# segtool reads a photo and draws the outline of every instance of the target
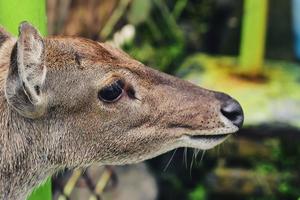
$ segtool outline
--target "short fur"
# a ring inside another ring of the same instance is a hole
[[[42,38],[34,27],[27,23],[22,23],[20,27],[20,34],[18,38],[14,38],[0,28],[0,199],[24,199],[34,187],[41,183],[46,177],[64,168],[86,167],[94,163],[116,165],[140,162],[176,148],[184,146],[207,149],[211,148],[226,139],[218,140],[194,141],[188,136],[195,135],[210,135],[232,133],[239,129],[220,113],[220,108],[230,97],[223,94],[207,90],[196,86],[190,83],[146,67],[123,52],[104,44],[85,39],[73,37],[54,37]],[[117,79],[123,79],[126,85],[124,93],[121,99],[113,103],[102,102],[97,96],[99,90]],[[134,91],[134,97],[128,95],[129,89]],[[224,95],[228,98],[218,98]]]

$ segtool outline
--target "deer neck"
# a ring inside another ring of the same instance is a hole
[[[34,127],[30,121],[25,119],[14,111],[9,107],[5,97],[4,85],[7,74],[10,61],[11,43],[14,41],[8,41],[1,45],[0,46],[0,199],[24,199],[31,189],[54,172],[54,169],[49,167],[46,151],[43,151],[42,147],[43,140],[41,136],[41,133],[45,127]]]

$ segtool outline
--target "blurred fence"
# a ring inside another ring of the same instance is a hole
[[[75,200],[78,199],[78,200],[82,199],[97,200],[101,199],[101,195],[106,191],[110,190],[115,186],[117,181],[116,176],[112,167],[106,167],[96,168],[91,167],[85,170],[79,169],[72,171],[73,170],[68,170],[63,173],[63,175],[57,176],[53,181],[53,198],[59,200],[67,200],[71,199]]]
[[[84,170],[80,169],[72,170],[67,170],[64,172],[53,178],[53,198],[57,200],[96,200],[100,199],[113,200],[141,200],[139,199],[148,200],[154,200],[157,196],[157,188],[156,181],[144,163],[135,165],[118,167],[105,166],[107,167],[100,167],[96,165],[90,167]]]

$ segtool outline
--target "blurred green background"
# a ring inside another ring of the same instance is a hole
[[[107,0],[72,0],[66,1],[48,0],[48,26],[49,34],[58,34],[82,36],[101,41],[108,41],[121,48],[133,57],[147,65],[191,81],[207,88],[225,91],[239,100],[245,110],[245,127],[219,147],[206,152],[181,149],[158,157],[146,162],[156,181],[158,189],[157,199],[166,200],[180,199],[187,200],[217,200],[221,199],[266,200],[300,200],[300,147],[299,143],[300,135],[299,129],[300,119],[300,96],[299,92],[300,70],[294,49],[295,43],[292,13],[293,1],[287,0],[239,0]]]

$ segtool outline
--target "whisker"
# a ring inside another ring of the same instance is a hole
[[[193,149],[192,155],[192,159],[196,158],[195,150]]]
[[[195,149],[194,148],[191,162],[190,169],[190,176],[192,176],[192,172],[191,174],[192,170],[192,169],[194,162],[197,164],[197,156],[200,151],[200,149]]]
[[[186,170],[187,168],[187,150],[188,150],[186,146],[184,149],[183,160],[185,164]]]
[[[202,153],[200,160],[200,166],[202,163],[203,159],[206,152],[206,150],[203,150]]]
[[[200,149],[194,149],[195,153],[195,157],[196,159],[200,151]]]
[[[169,166],[177,150],[178,149],[175,149],[172,155],[167,164],[163,170],[165,172]]]
[[[199,151],[200,153],[201,149],[194,149],[195,153],[195,162],[196,166],[199,166],[199,163],[197,162],[197,158],[199,154]]]
[[[192,156],[192,158],[189,171],[190,173],[190,177],[192,177],[192,169],[194,161],[194,156]]]

